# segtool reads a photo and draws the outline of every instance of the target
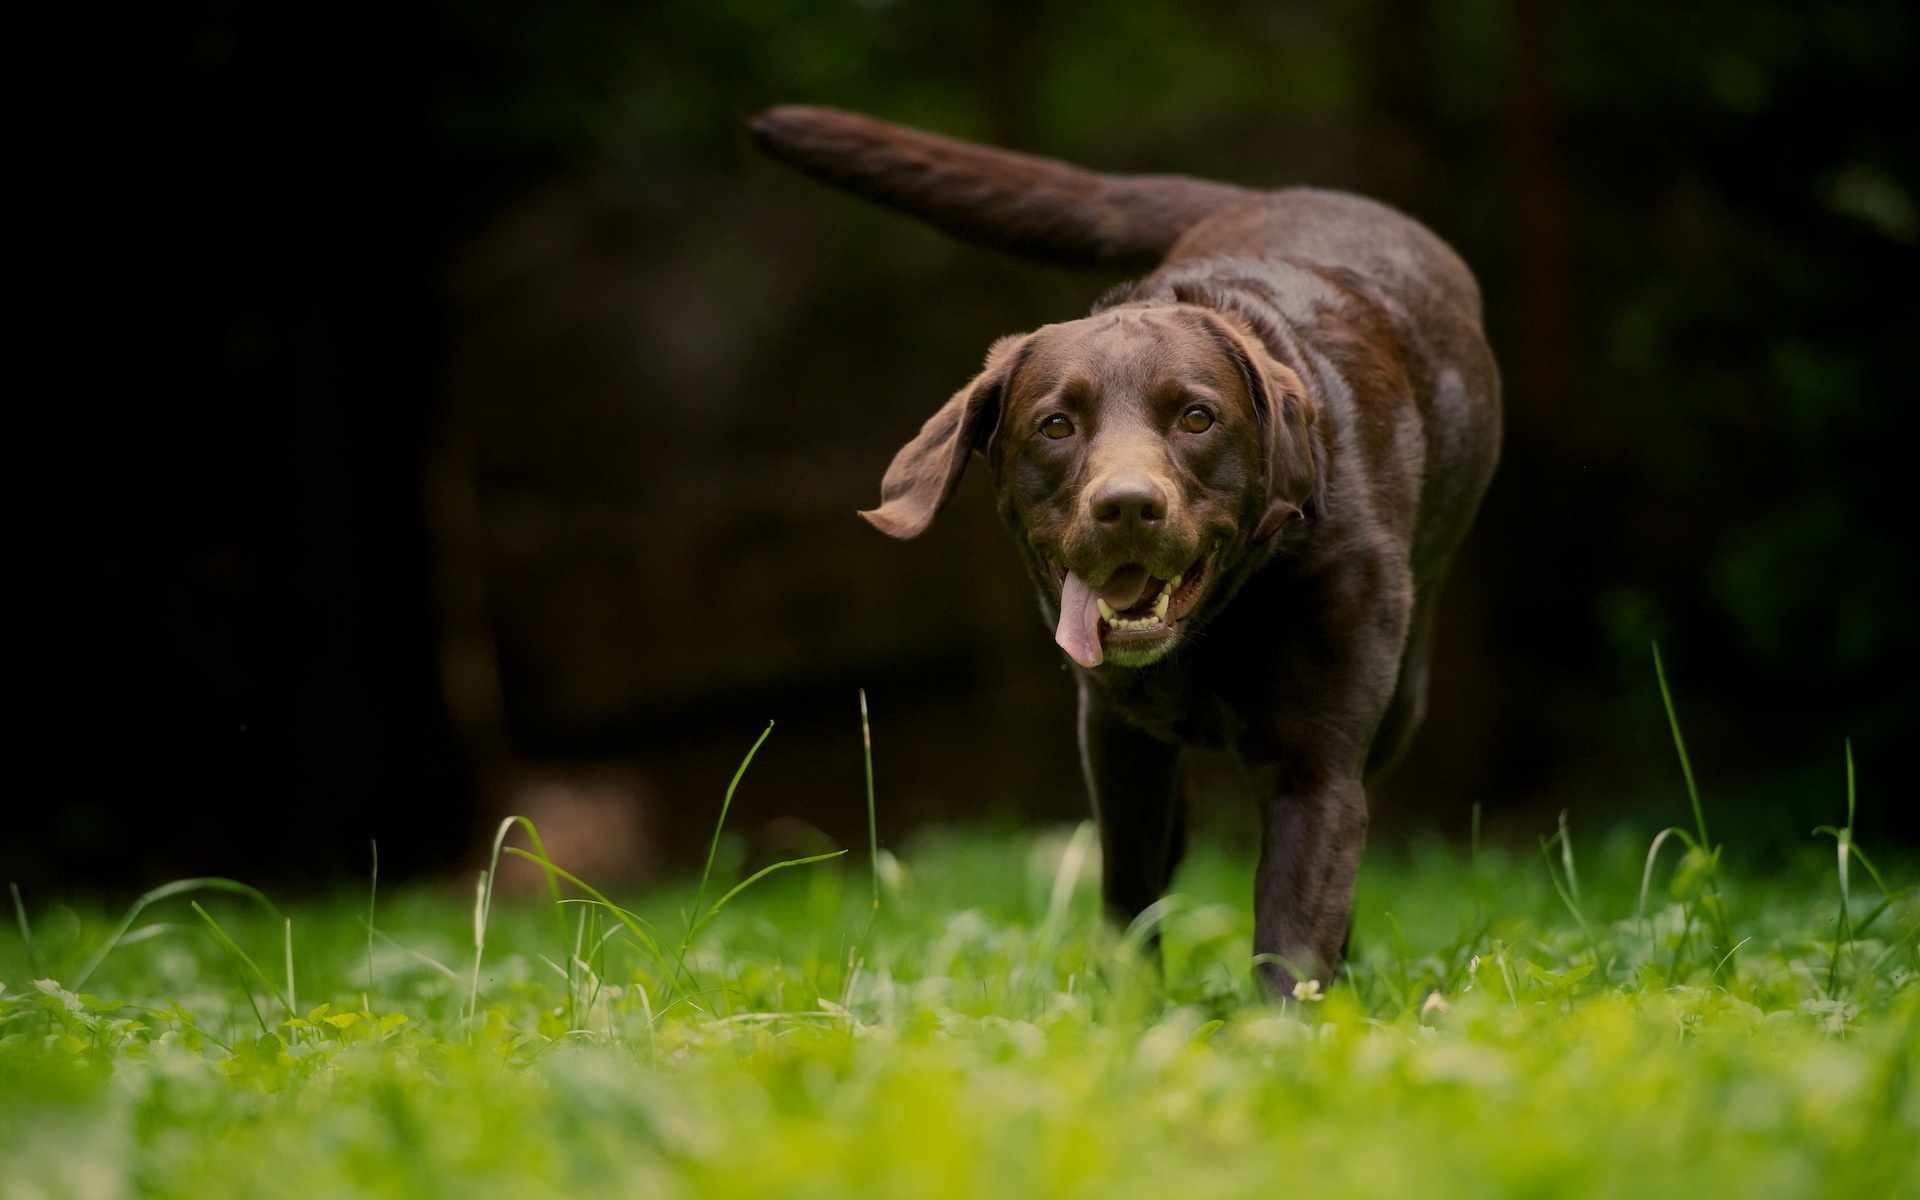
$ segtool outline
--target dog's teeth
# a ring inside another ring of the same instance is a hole
[[[1184,574],[1174,576],[1168,583],[1167,588],[1168,591],[1179,587],[1184,577]]]
[[[1103,599],[1096,598],[1096,602],[1099,613],[1105,619],[1111,623],[1118,623],[1115,621],[1116,615],[1115,610]]]
[[[1170,592],[1164,589],[1156,599],[1154,606],[1154,616],[1157,621],[1165,623],[1170,602]]]

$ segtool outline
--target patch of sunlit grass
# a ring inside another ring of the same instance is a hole
[[[1259,994],[1251,972],[1250,861],[1225,848],[1200,846],[1168,899],[1125,932],[1100,921],[1091,827],[1012,837],[960,831],[925,836],[897,860],[870,842],[866,864],[810,860],[743,891],[708,873],[686,890],[616,901],[558,872],[543,903],[495,904],[488,871],[470,902],[423,888],[288,906],[224,881],[191,880],[151,893],[121,920],[18,905],[18,934],[0,944],[0,1195],[12,1197],[543,1196],[1262,1197],[1297,1188],[1318,1196],[1920,1196],[1920,897],[1861,856],[1848,826],[1831,829],[1839,867],[1765,880],[1743,876],[1713,845],[1697,797],[1688,834],[1577,843],[1564,823],[1530,856],[1433,844],[1369,860],[1360,884],[1352,964],[1280,1003]]]

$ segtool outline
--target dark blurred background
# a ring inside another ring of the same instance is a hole
[[[287,882],[363,875],[374,836],[387,874],[450,869],[505,811],[532,811],[583,871],[639,881],[680,866],[708,831],[730,771],[768,718],[779,723],[736,802],[759,853],[864,836],[856,687],[872,698],[882,831],[896,839],[925,820],[1056,820],[1081,814],[1068,679],[976,477],[926,538],[893,544],[858,521],[892,452],[974,369],[994,336],[1078,315],[1113,279],[1044,269],[963,247],[756,160],[741,118],[776,101],[827,103],[1101,168],[1355,189],[1397,204],[1448,237],[1480,275],[1509,397],[1506,458],[1448,593],[1430,721],[1412,760],[1375,800],[1382,836],[1465,831],[1476,802],[1494,830],[1529,838],[1570,806],[1582,821],[1678,819],[1685,810],[1647,648],[1662,642],[1718,832],[1761,844],[1843,816],[1842,738],[1855,741],[1865,838],[1920,838],[1904,755],[1916,720],[1915,543],[1897,498],[1913,483],[1918,57],[1913,7],[1893,0],[1557,3],[1553,0],[980,0],[731,0],[278,4],[230,0],[77,16],[33,43],[49,74],[24,113],[21,355],[46,373],[21,389],[22,755],[0,868],[27,887],[129,887],[202,870]]]

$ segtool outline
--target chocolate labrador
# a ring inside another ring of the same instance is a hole
[[[1299,977],[1327,978],[1343,948],[1368,819],[1364,787],[1397,759],[1422,719],[1438,595],[1449,558],[1467,531],[1496,463],[1500,438],[1498,373],[1482,332],[1478,285],[1462,261],[1429,230],[1391,208],[1350,194],[1301,188],[1264,192],[1173,176],[1115,176],[949,139],[837,110],[782,106],[752,120],[761,148],[806,173],[987,246],[1057,263],[1150,265],[1152,274],[1107,293],[1089,316],[996,341],[981,373],[952,397],[893,459],[869,522],[893,537],[912,538],[929,526],[975,453],[994,471],[1002,513],[1079,681],[1081,754],[1102,840],[1105,900],[1123,919],[1136,916],[1164,893],[1185,846],[1178,763],[1182,746],[1228,749],[1255,770],[1264,827],[1255,890],[1255,953],[1266,981],[1284,996]]]

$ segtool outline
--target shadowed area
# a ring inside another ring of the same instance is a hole
[[[1910,607],[1917,553],[1900,502],[1914,424],[1910,359],[1917,241],[1913,14],[1882,2],[1583,6],[1541,0],[1045,5],[1006,2],[801,6],[567,0],[524,9],[465,0],[437,6],[169,4],[61,39],[86,67],[31,131],[27,345],[62,377],[24,408],[26,461],[25,814],[0,846],[0,872],[28,888],[129,888],[192,872],[315,880],[364,871],[371,837],[394,875],[463,867],[502,813],[539,805],[586,829],[580,852],[638,880],[682,870],[701,853],[726,779],[768,718],[779,724],[737,798],[737,817],[770,844],[865,838],[856,688],[872,699],[880,827],[892,837],[927,819],[1057,820],[1082,814],[1070,680],[978,476],[920,540],[896,544],[864,524],[889,459],[1003,334],[1082,316],[1120,273],[1035,267],[958,244],[760,160],[743,118],[777,103],[828,104],[1110,172],[1351,189],[1401,207],[1441,233],[1478,273],[1509,402],[1504,461],[1439,607],[1427,727],[1373,805],[1380,837],[1429,828],[1463,836],[1478,802],[1490,836],[1552,830],[1556,812],[1646,820],[1672,804],[1672,752],[1647,652],[1660,639],[1700,770],[1740,838],[1792,838],[1839,816],[1842,738],[1854,738],[1864,839],[1920,836],[1894,776],[1920,708]],[[1204,822],[1244,832],[1232,764],[1203,763]],[[1084,258],[1133,260],[1121,234]]]

